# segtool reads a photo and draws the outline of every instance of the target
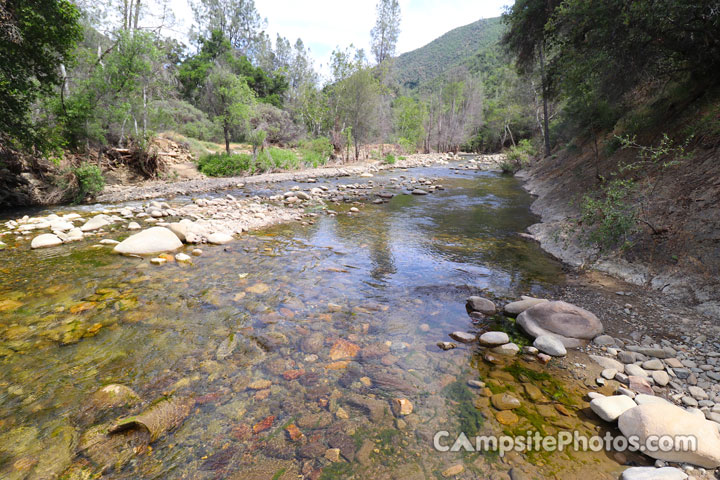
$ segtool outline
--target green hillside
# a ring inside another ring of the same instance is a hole
[[[410,90],[429,84],[456,68],[465,66],[472,71],[477,68],[477,56],[485,56],[491,51],[499,49],[498,42],[505,28],[501,18],[482,19],[450,31],[421,48],[400,55],[396,61],[399,83]]]

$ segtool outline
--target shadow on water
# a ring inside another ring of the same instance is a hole
[[[420,169],[412,174],[440,177],[445,190],[426,196],[398,195],[385,205],[364,205],[359,213],[347,214],[348,204],[335,207],[339,216],[320,216],[313,225],[281,225],[243,237],[226,247],[210,247],[190,265],[151,266],[146,260],[118,257],[85,242],[40,253],[13,249],[3,254],[0,308],[0,470],[3,478],[89,478],[104,470],[112,478],[287,479],[303,474],[311,478],[434,478],[447,467],[462,462],[467,479],[483,477],[509,468],[493,454],[439,453],[432,448],[434,431],[472,428],[487,433],[517,432],[540,424],[556,429],[576,427],[588,432],[596,426],[578,414],[579,392],[523,361],[492,365],[467,346],[443,353],[435,345],[454,330],[482,331],[482,326],[472,324],[463,306],[466,295],[481,292],[500,301],[524,294],[542,295],[547,287],[563,281],[562,267],[518,234],[536,220],[528,211],[531,199],[513,179],[486,173],[454,174],[442,169]],[[165,397],[191,400],[194,406],[162,417],[174,427],[163,428],[152,444],[136,430],[126,430],[122,437],[100,434],[119,417],[165,408]],[[598,454],[578,454],[574,456],[514,457],[513,461],[542,476],[554,471],[594,471],[586,478],[604,478],[615,464]],[[512,426],[497,422],[486,398],[466,386],[467,379],[485,379],[491,392],[512,391],[524,404]],[[104,404],[94,392],[111,383],[131,387],[140,401]],[[390,411],[393,398],[407,398],[414,406],[412,414],[397,417]],[[550,411],[558,403],[570,411],[569,416],[551,414],[525,385],[537,385]],[[498,316],[497,323],[512,331],[512,324]],[[560,378],[567,373],[549,370]]]

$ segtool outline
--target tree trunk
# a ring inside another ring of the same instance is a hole
[[[224,139],[225,139],[226,152],[229,156],[230,154],[230,144],[229,131],[229,127],[226,122],[223,126]]]
[[[141,0],[136,0],[135,3],[135,9],[133,23],[133,30],[137,30],[139,21],[141,5]]]
[[[540,46],[539,56],[541,76],[543,104],[544,126],[544,137],[545,157],[549,157],[551,154],[551,148],[549,128],[548,97],[546,73],[545,71],[544,46]]]

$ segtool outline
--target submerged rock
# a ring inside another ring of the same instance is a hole
[[[551,335],[559,339],[567,349],[580,346],[603,332],[603,327],[601,322],[594,314],[574,305],[560,301],[553,301],[540,303],[524,311],[518,316],[517,323],[530,335],[534,337],[545,335]]]
[[[115,246],[114,251],[124,255],[149,255],[177,250],[183,246],[182,242],[178,238],[172,231],[164,227],[151,227],[151,228],[131,236]]]
[[[150,435],[150,442],[154,441],[164,434],[176,428],[181,425],[190,412],[195,403],[192,399],[187,399],[170,398],[159,402],[140,414],[120,420],[111,426],[108,431],[111,434],[122,432],[127,430],[140,428],[146,430]]]

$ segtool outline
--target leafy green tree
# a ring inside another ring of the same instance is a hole
[[[200,38],[209,37],[213,31],[219,30],[224,38],[228,39],[233,48],[238,50],[240,54],[249,57],[253,57],[260,34],[266,23],[260,16],[256,9],[254,0],[194,0],[191,4],[197,24],[200,28]]]
[[[343,51],[339,50],[334,51],[331,64],[331,69],[336,81],[328,88],[329,102],[329,110],[332,117],[332,128],[335,146],[339,148],[343,133],[349,127],[352,134],[352,140],[354,147],[356,160],[359,159],[359,145],[369,139],[375,130],[378,110],[381,96],[381,87],[367,63],[363,50],[354,51],[352,46],[347,50]]]
[[[546,64],[548,37],[546,26],[560,2],[556,0],[517,0],[504,16],[504,20],[508,25],[508,29],[503,38],[502,42],[515,55],[517,65],[520,70],[527,73],[539,68],[543,103],[543,133],[545,152],[545,156],[550,156],[551,150],[548,101],[549,97],[549,88],[546,70]]]
[[[200,93],[209,73],[218,63],[222,63],[234,74],[244,77],[247,83],[254,92],[260,101],[281,107],[283,103],[284,94],[288,89],[288,81],[284,73],[269,73],[258,67],[253,66],[246,56],[238,56],[229,41],[220,30],[214,30],[208,38],[200,40],[201,48],[197,54],[186,59],[178,69],[177,77],[182,86],[181,90],[184,97],[190,101],[195,101]]]
[[[402,96],[396,99],[393,106],[394,110],[394,125],[397,138],[399,139],[399,143],[409,151],[413,151],[422,141],[425,135],[425,131],[423,125],[426,114],[425,106],[412,97]]]
[[[204,86],[202,102],[211,117],[222,128],[227,153],[230,154],[230,143],[232,132],[238,130],[246,130],[251,111],[251,107],[254,101],[254,94],[243,78],[233,74],[225,67],[218,65],[210,72]]]
[[[66,0],[0,0],[0,113],[0,141],[18,140],[28,145],[36,141],[42,143],[42,138],[37,136],[30,114],[30,108],[39,96],[53,94],[56,87],[62,84],[64,80],[62,65],[71,61],[73,49],[82,37],[82,30],[79,23],[80,13],[72,3]]]
[[[378,65],[383,63],[385,60],[393,57],[395,53],[395,49],[400,31],[400,8],[398,0],[380,0],[376,7],[377,13],[376,23],[371,32],[372,45],[371,50],[375,58]]]

